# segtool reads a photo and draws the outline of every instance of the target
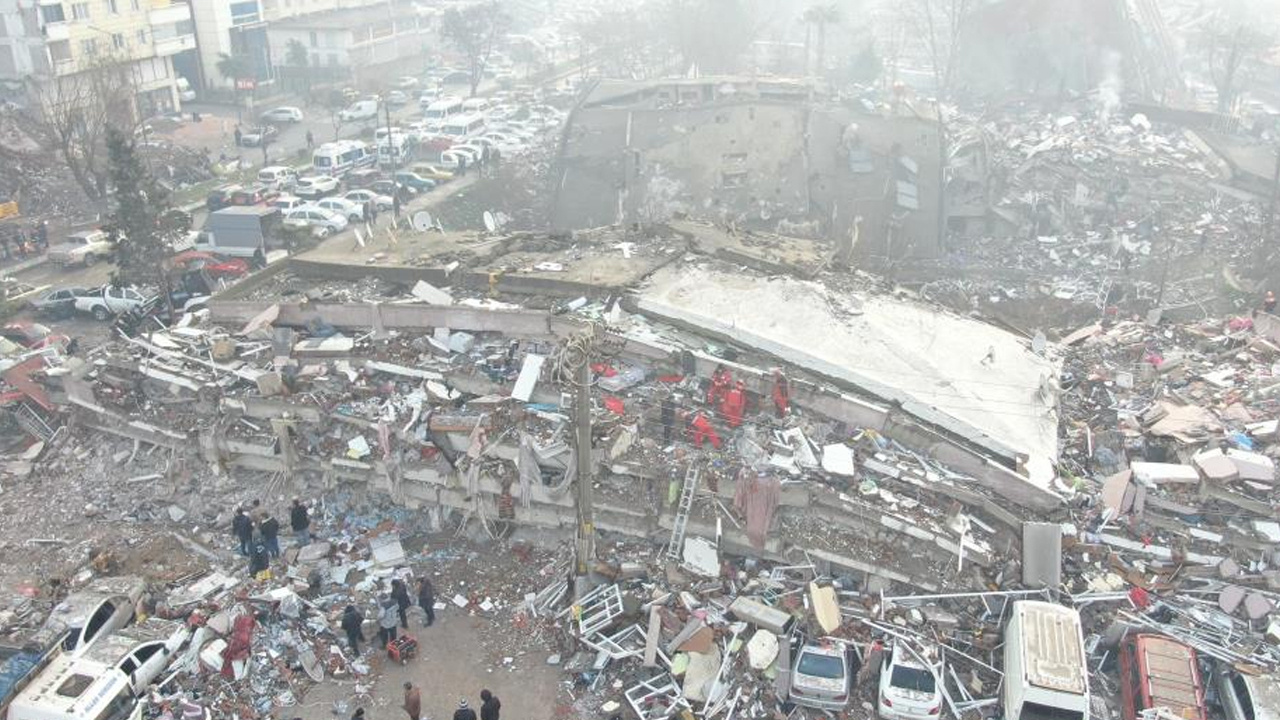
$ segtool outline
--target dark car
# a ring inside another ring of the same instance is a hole
[[[471,80],[470,74],[464,71],[458,70],[446,74],[440,79],[440,83],[444,85],[456,85],[469,84]]]
[[[233,204],[232,199],[233,194],[243,189],[240,185],[226,185],[215,189],[208,194],[206,198],[206,207],[210,212],[222,209]]]
[[[371,168],[363,168],[348,172],[343,178],[347,186],[352,189],[361,188],[367,188],[382,178],[382,174],[379,170]]]
[[[395,173],[393,177],[396,182],[421,192],[425,192],[433,189],[436,185],[435,181],[421,176],[412,171],[401,171]]]
[[[379,194],[394,197],[398,197],[402,203],[406,202],[418,192],[414,189],[403,184],[389,179],[384,179],[373,182],[367,188]]]
[[[273,143],[279,135],[279,131],[274,125],[266,125],[256,128],[247,133],[243,133],[241,137],[240,144],[246,147],[253,147],[265,145]]]
[[[89,293],[89,289],[78,287],[52,289],[47,291],[30,301],[31,307],[40,315],[55,319],[67,318],[74,314],[74,306],[76,298]]]
[[[231,196],[231,204],[242,206],[255,205],[269,202],[275,199],[280,193],[262,184],[255,184],[250,186],[240,188],[233,192]]]

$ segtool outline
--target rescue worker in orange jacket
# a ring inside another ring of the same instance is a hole
[[[746,396],[745,383],[740,380],[724,393],[719,410],[730,428],[736,428],[741,425],[746,405]]]

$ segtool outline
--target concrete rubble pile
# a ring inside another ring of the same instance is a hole
[[[991,174],[982,178],[993,213],[986,229],[972,237],[952,239],[946,276],[925,287],[926,296],[957,306],[1041,298],[1099,309],[1112,306],[1143,312],[1156,303],[1169,308],[1213,301],[1221,280],[1203,267],[1203,258],[1213,257],[1216,269],[1246,271],[1256,262],[1264,214],[1256,197],[1226,184],[1231,173],[1196,132],[1149,120],[1142,112],[1101,114],[1093,107],[1068,107],[1058,114],[1014,109],[994,119],[960,114],[956,121],[956,147],[982,147]],[[954,273],[965,268],[978,273]]]

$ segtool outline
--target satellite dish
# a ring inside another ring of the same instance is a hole
[[[434,228],[434,220],[428,211],[419,211],[413,215],[411,220],[413,228],[420,232],[428,232]]]
[[[489,211],[485,211],[483,214],[483,222],[485,227],[488,232],[494,232],[498,229],[498,224],[493,214]]]
[[[763,221],[767,221],[771,219],[772,213],[770,209],[766,206],[760,208],[759,213],[760,219]]]

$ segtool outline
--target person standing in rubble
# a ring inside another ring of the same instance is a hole
[[[310,534],[309,530],[310,524],[309,510],[301,501],[299,497],[293,497],[290,513],[290,520],[291,528],[294,533],[296,542],[300,548],[310,544]]]
[[[237,508],[233,519],[232,528],[233,532],[240,544],[239,550],[240,554],[246,557],[250,555],[251,545],[253,530],[252,521],[242,508]]]
[[[713,409],[718,407],[719,403],[725,392],[729,389],[731,381],[731,374],[721,365],[717,365],[712,375],[706,398],[707,405]]]
[[[1275,293],[1269,289],[1264,296],[1263,308],[1266,313],[1270,314],[1274,314],[1277,306],[1277,299]]]
[[[789,382],[785,375],[778,369],[774,369],[773,373],[774,377],[774,386],[772,392],[772,397],[777,415],[778,419],[785,418],[789,411],[790,400],[789,393]]]
[[[425,615],[425,627],[431,627],[434,623],[435,618],[434,613],[434,588],[429,578],[423,577],[420,582],[418,590],[418,602]]]
[[[469,706],[466,698],[461,698],[459,701],[459,706],[453,715],[453,720],[477,720],[476,713]]]
[[[746,405],[746,391],[744,382],[740,380],[725,392],[721,400],[720,411],[730,428],[736,428],[741,425]]]
[[[420,720],[421,714],[421,694],[419,689],[413,686],[412,682],[404,682],[404,702],[403,707],[410,720]]]
[[[279,528],[279,522],[272,516],[268,516],[261,524],[259,528],[264,543],[270,559],[274,560],[280,557],[280,550],[278,538]]]
[[[407,591],[407,587],[402,580],[397,578],[392,580],[391,591],[391,597],[395,601],[401,628],[408,629],[408,625],[406,611],[412,605],[412,601]]]
[[[384,593],[379,596],[378,610],[379,638],[381,647],[386,648],[397,636],[398,615],[396,601],[389,595]]]
[[[352,651],[357,657],[360,653],[359,642],[365,640],[362,632],[363,618],[353,605],[348,605],[345,609],[340,622],[341,627],[345,633]]]
[[[500,700],[487,689],[483,689],[480,694],[482,704],[480,710],[480,720],[500,720],[500,709],[501,705]]]
[[[251,508],[249,514],[253,527],[257,528],[261,527],[262,522],[267,518],[267,511],[263,508],[260,499],[254,499],[251,504]]]

